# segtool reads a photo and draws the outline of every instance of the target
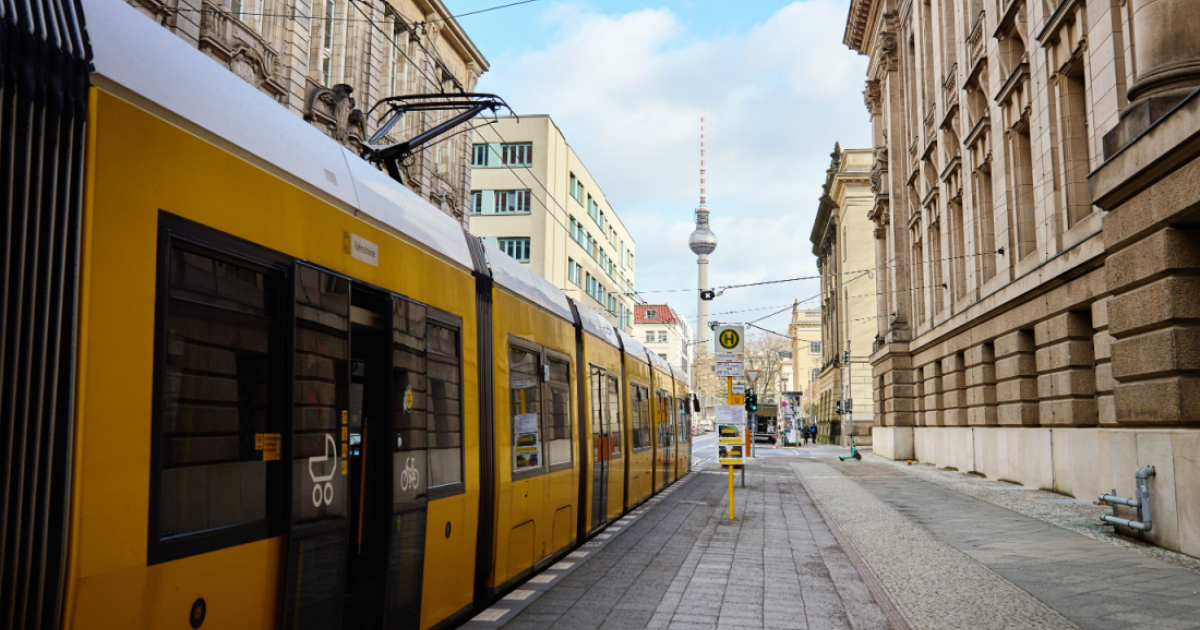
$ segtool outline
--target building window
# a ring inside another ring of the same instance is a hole
[[[616,299],[614,295],[610,293],[608,296],[608,304],[607,308],[609,312],[615,314],[616,310]]]
[[[598,206],[590,195],[588,194],[586,204],[587,210],[589,215],[598,226],[601,220],[599,214]]]
[[[813,382],[817,381],[819,378],[820,368],[813,368],[810,373],[810,377]]]
[[[668,341],[667,335],[667,331],[658,331],[658,340],[660,343],[664,343]]]
[[[389,95],[399,95],[407,89],[407,67],[403,55],[408,43],[408,32],[400,20],[392,16],[392,34],[391,38],[392,48],[389,61],[390,66],[388,75],[389,87]]]
[[[496,213],[503,214],[530,213],[531,209],[531,190],[510,190],[508,191],[496,191]]]
[[[656,309],[648,308],[645,312],[646,319],[652,320],[657,319],[657,313]]]
[[[483,195],[481,191],[472,191],[471,196],[471,214],[482,214],[483,204]]]
[[[334,0],[326,0],[324,7],[323,31],[321,41],[320,56],[321,72],[325,87],[332,87],[333,81],[332,71],[333,65],[333,27],[335,11],[335,5]]]
[[[462,460],[463,436],[462,432],[459,339],[459,331],[427,321],[426,330],[426,361],[427,373],[425,379],[409,377],[415,381],[424,380],[428,387],[428,416],[430,421],[427,435],[429,475],[428,488],[463,482]],[[402,315],[405,321],[411,321],[411,315],[405,313],[406,309],[424,309],[424,307],[396,298],[397,308],[396,314],[398,322]]]
[[[646,336],[646,340],[649,344],[655,342],[656,336],[655,331],[647,331]]]
[[[509,238],[499,238],[498,243],[499,249],[519,262],[528,263],[530,260],[530,238],[526,237],[511,237]]]
[[[817,341],[809,341],[809,353],[812,355],[821,355],[821,342]]]
[[[580,277],[581,267],[572,259],[568,259],[568,280],[577,286],[580,286]]]
[[[487,167],[489,164],[489,146],[486,144],[475,144],[473,147],[473,157],[472,166],[481,167]]]
[[[582,184],[572,172],[569,176],[569,192],[573,198],[580,203],[584,203],[583,199],[584,195],[584,188]]]
[[[526,166],[532,166],[533,147],[531,143],[520,143],[518,144],[503,144],[501,147],[501,155],[502,163],[507,165]]]

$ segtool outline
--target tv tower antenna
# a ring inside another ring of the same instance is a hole
[[[706,203],[705,133],[704,118],[700,119],[700,202],[695,211],[696,230],[689,236],[689,248],[697,255],[698,275],[698,313],[697,344],[706,343],[708,336],[708,321],[709,313],[707,296],[711,299],[711,295],[705,295],[709,291],[708,282],[708,255],[714,252],[718,241],[709,225],[709,213]]]

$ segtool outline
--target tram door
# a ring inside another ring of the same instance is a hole
[[[607,389],[604,384],[605,376],[603,369],[592,366],[590,372],[590,411],[592,431],[592,516],[590,530],[594,530],[604,523],[607,512],[607,499],[609,483],[609,457],[610,449],[608,442],[613,438],[609,423],[607,397]]]
[[[670,471],[674,464],[672,427],[670,405],[670,400],[664,390],[657,390],[657,420],[660,443],[660,452],[659,456],[661,475],[660,488],[665,488],[670,482]]]
[[[351,359],[346,462],[349,505],[343,628],[419,628],[427,495],[425,491],[426,468],[425,321],[424,307],[393,296],[358,290],[352,293],[351,320]]]

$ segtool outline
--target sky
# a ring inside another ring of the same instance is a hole
[[[539,0],[532,3],[460,18],[460,23],[492,65],[476,89],[501,95],[519,114],[550,114],[587,167],[636,242],[635,288],[647,302],[666,302],[696,325],[696,257],[687,247],[699,195],[699,118],[706,118],[707,202],[719,246],[710,257],[709,280],[713,287],[817,275],[809,237],[835,141],[845,148],[869,146],[869,118],[862,99],[867,60],[841,44],[850,0],[805,0],[796,2],[611,0],[603,2]],[[748,322],[820,293],[818,280],[728,290],[710,304],[710,321]],[[444,0],[454,14],[505,4],[505,0]],[[757,323],[786,334],[787,313]]]

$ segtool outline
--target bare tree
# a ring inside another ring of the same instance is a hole
[[[744,356],[746,370],[760,370],[757,381],[756,389],[760,402],[764,403],[777,401],[780,393],[777,389],[777,383],[785,354],[792,350],[788,338],[779,335],[762,332],[747,334]]]

